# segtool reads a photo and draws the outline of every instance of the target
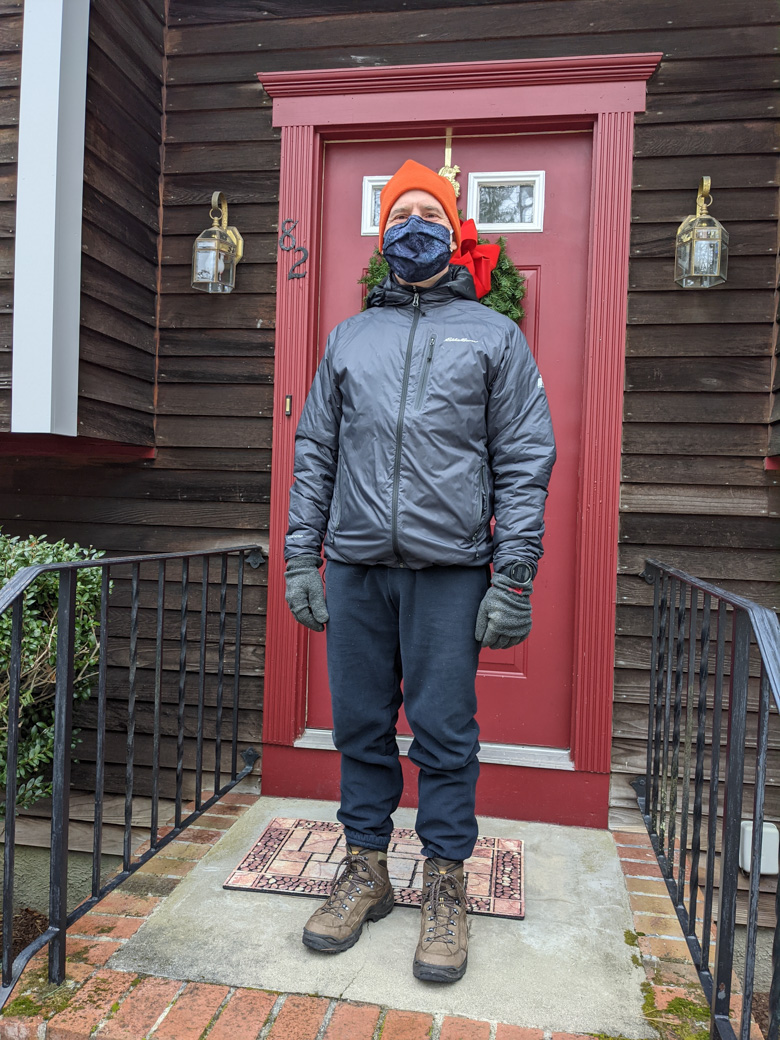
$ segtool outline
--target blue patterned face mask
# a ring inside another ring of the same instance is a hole
[[[385,231],[382,252],[392,272],[405,281],[411,283],[424,281],[440,272],[447,266],[450,256],[451,231],[443,225],[425,220],[414,214],[401,224],[392,226]]]

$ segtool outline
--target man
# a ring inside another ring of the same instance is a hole
[[[475,683],[480,647],[506,648],[522,641],[530,633],[532,580],[542,551],[543,511],[555,450],[544,386],[523,335],[511,321],[478,303],[471,274],[448,261],[461,240],[453,185],[429,169],[409,159],[381,191],[379,245],[393,273],[368,296],[368,309],[335,327],[299,421],[285,558],[288,605],[299,622],[319,632],[327,624],[327,654],[336,746],[341,753],[341,820],[348,850],[330,896],[305,925],[302,941],[312,949],[339,953],[358,941],[364,923],[384,917],[394,907],[386,853],[403,782],[394,730],[402,700],[414,736],[408,756],[419,769],[417,830],[425,856],[420,936],[412,965],[415,977],[430,981],[455,981],[466,971],[468,938],[463,866],[476,841],[475,790],[479,770]],[[327,606],[319,572],[323,542],[327,568]]]

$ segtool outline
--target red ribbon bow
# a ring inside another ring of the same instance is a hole
[[[476,226],[473,218],[461,222],[461,247],[451,257],[450,263],[462,265],[467,268],[473,277],[477,295],[479,299],[491,290],[491,275],[497,264],[501,247],[497,244],[478,244],[478,235]]]

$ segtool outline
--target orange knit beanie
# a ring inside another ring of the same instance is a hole
[[[410,159],[406,161],[382,189],[380,197],[379,240],[381,251],[386,224],[392,208],[396,201],[405,193],[411,190],[422,190],[434,196],[441,205],[452,227],[456,245],[459,249],[461,240],[460,221],[457,210],[457,203],[454,189],[449,181],[429,168]]]

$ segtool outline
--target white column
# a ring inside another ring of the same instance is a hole
[[[89,0],[26,0],[24,9],[18,171],[12,360],[12,432],[77,435],[77,421],[82,207]]]

